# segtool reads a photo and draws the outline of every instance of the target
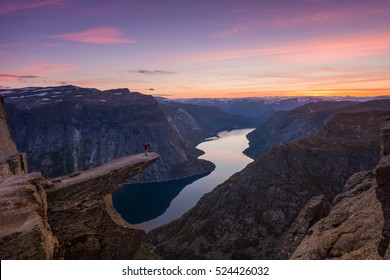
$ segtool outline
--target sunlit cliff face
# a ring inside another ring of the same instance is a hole
[[[365,1],[361,0],[291,0],[287,1],[249,0],[154,1],[96,0],[79,1],[71,0],[23,0],[19,1],[5,0],[0,3],[0,24],[6,28],[0,28],[0,87],[5,88],[17,88],[31,86],[50,86],[69,84],[102,89],[125,87],[135,91],[170,97],[220,97],[312,95],[382,95],[390,93],[390,16],[390,2],[386,0]]]

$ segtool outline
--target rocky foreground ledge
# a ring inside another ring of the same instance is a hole
[[[144,235],[144,231],[134,227],[124,221],[112,206],[111,192],[153,163],[159,158],[159,154],[151,153],[147,157],[142,154],[124,157],[99,167],[65,177],[52,180],[43,178],[40,173],[31,173],[27,174],[25,169],[20,169],[26,165],[16,160],[24,160],[24,156],[4,156],[0,164],[0,211],[0,259],[130,259],[135,254]]]

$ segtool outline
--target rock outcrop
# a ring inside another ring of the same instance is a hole
[[[0,141],[1,145],[0,146],[0,154],[15,153],[17,152],[16,146],[11,137],[9,133],[7,116],[5,111],[4,108],[4,100],[2,96],[0,94]]]
[[[19,174],[23,174],[27,172],[27,165],[26,154],[24,153],[19,153],[15,152],[17,153],[12,153],[0,154],[0,176],[5,176]]]
[[[105,165],[70,175],[66,177],[49,180],[37,172],[27,173],[26,155],[17,153],[12,142],[0,142],[1,150],[8,152],[0,155],[0,259],[127,259],[131,259],[139,248],[145,232],[126,223],[112,206],[111,192],[156,161],[159,157],[156,153],[150,153],[147,157],[143,154],[135,155],[118,159]],[[5,137],[10,136],[5,123],[4,129],[0,132],[1,139],[13,140]],[[0,115],[5,117],[5,109],[0,101]]]
[[[57,241],[51,230],[47,216],[47,202],[45,198],[44,181],[40,173],[32,173],[28,174],[11,175],[3,177],[0,175],[0,259],[52,259],[57,245]]]
[[[289,229],[302,235],[321,215],[314,219],[304,219],[304,212],[300,224],[304,227],[301,232],[298,228],[291,228],[302,208],[315,196],[326,195],[330,201],[341,192],[347,179],[357,171],[373,168],[379,159],[379,127],[387,112],[375,111],[337,114],[317,133],[305,138],[277,147],[258,159],[217,187],[211,192],[203,196],[196,206],[184,214],[181,218],[148,233],[147,238],[151,243],[157,245],[156,250],[163,258],[172,259],[204,258],[211,259],[273,259],[278,258]],[[314,209],[321,209],[326,216],[325,205],[314,203]],[[290,247],[287,254],[291,254],[295,247]]]
[[[300,212],[288,231],[286,236],[283,241],[279,254],[277,255],[277,259],[289,259],[299,245],[302,241],[308,232],[312,225],[322,218],[328,215],[331,208],[331,204],[329,203],[326,195],[320,195],[312,198],[303,208]]]
[[[131,259],[137,251],[145,232],[125,222],[115,210],[112,204],[111,193],[117,188],[132,177],[152,164],[160,157],[154,153],[150,153],[146,158],[143,154],[117,159],[105,165],[88,170],[79,174],[72,175],[55,180],[53,185],[46,188],[48,207],[48,218],[53,233],[58,239],[60,245],[54,257],[58,259]]]
[[[319,221],[308,230],[304,238],[291,257],[293,259],[390,259],[390,250],[389,246],[390,234],[390,117],[383,124],[381,128],[381,158],[375,169],[371,171],[365,171],[354,174],[347,182],[342,193],[334,199],[332,208],[329,215]]]
[[[27,171],[27,166],[26,155],[22,153],[18,153],[16,146],[11,137],[9,132],[7,115],[5,110],[4,101],[3,97],[0,94],[0,176],[5,176],[9,175],[22,174]]]

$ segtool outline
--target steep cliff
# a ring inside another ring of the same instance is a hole
[[[25,173],[27,169],[27,165],[26,158],[25,154],[18,153],[16,146],[11,137],[9,132],[8,125],[7,115],[5,110],[3,97],[0,94],[0,176],[12,175],[17,174]]]
[[[12,153],[16,153],[17,151],[15,143],[13,142],[9,133],[8,126],[8,122],[6,113],[4,109],[4,100],[2,96],[0,94],[0,144],[1,142],[0,149],[0,154]]]
[[[153,97],[121,89],[102,91],[71,86],[48,88],[29,88],[13,90],[6,95],[6,103],[12,136],[17,145],[19,150],[27,152],[29,160],[29,171],[41,171],[50,177],[73,173],[106,163],[114,159],[141,152],[145,141],[150,144],[150,150],[161,154],[161,159],[149,169],[136,178],[137,181],[160,181],[189,176],[209,172],[215,167],[212,163],[197,159],[201,152],[195,149],[194,145],[185,140],[176,129],[172,127],[165,114]]]
[[[364,171],[354,174],[347,182],[342,193],[335,197],[330,213],[307,230],[304,237],[291,257],[293,259],[390,259],[390,250],[389,246],[390,234],[390,117],[383,124],[381,128],[381,158],[375,169],[370,171]]]
[[[9,135],[6,114],[2,97],[0,95],[0,135],[1,139],[0,146],[0,242],[0,259],[48,259],[53,257],[56,244],[56,240],[51,231],[47,217],[47,202],[45,198],[44,186],[44,180],[39,173],[35,173],[27,174],[27,166],[25,154],[18,153],[15,145]]]
[[[163,258],[169,258],[248,259],[268,259],[277,258],[288,230],[301,210],[314,196],[325,195],[331,199],[342,191],[345,181],[355,172],[374,167],[379,157],[379,127],[387,112],[366,112],[339,114],[335,116],[317,133],[310,136],[275,148],[254,162],[202,197],[198,204],[179,219],[150,232],[147,237],[150,242],[157,245],[157,250]],[[309,226],[316,221],[307,221]]]
[[[0,221],[0,259],[49,259],[53,258],[57,243],[56,239],[51,230],[47,216],[47,202],[45,198],[44,183],[45,181],[39,173],[12,175],[4,177],[0,177]]]

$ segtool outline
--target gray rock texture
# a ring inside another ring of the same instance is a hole
[[[390,156],[388,151],[390,151],[390,118],[386,118],[381,127],[381,158],[375,169],[371,171],[360,172],[353,175],[347,182],[342,193],[334,199],[332,208],[330,214],[313,225],[291,257],[293,259],[390,259],[390,250],[389,246],[390,234]]]
[[[0,94],[0,144],[1,142],[0,149],[0,154],[15,153],[17,152],[16,146],[12,139],[11,138],[8,127],[8,121],[6,112],[4,108],[4,100],[2,96]]]
[[[12,175],[4,177],[0,176],[0,259],[52,259],[58,242],[52,233],[47,216],[47,202],[45,198],[44,184],[44,180],[39,173]]]
[[[330,213],[331,205],[328,201],[326,195],[320,195],[312,198],[302,209],[288,231],[286,236],[283,241],[280,251],[276,259],[289,259],[299,245],[307,234],[310,234],[309,230],[313,224],[322,218],[327,216]]]

